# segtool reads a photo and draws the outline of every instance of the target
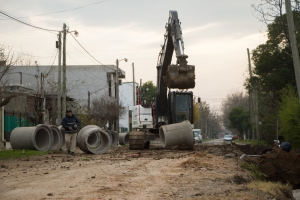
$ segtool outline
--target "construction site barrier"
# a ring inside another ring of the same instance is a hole
[[[188,120],[182,121],[184,122],[174,124],[166,125],[161,126],[159,130],[159,134],[161,139],[161,143],[164,148],[167,147],[177,145],[194,145],[194,137],[191,124],[190,123]]]
[[[105,153],[108,151],[112,143],[112,140],[110,134],[106,131],[97,126],[93,125],[90,125],[83,127],[79,132],[77,136],[77,143],[80,149],[86,153],[100,154]]]
[[[122,145],[129,145],[129,134],[130,136],[129,132],[124,132],[126,133],[119,133],[119,144]]]
[[[10,138],[10,142],[13,149],[25,149],[36,150],[45,152],[50,151],[53,145],[53,143],[54,139],[53,134],[49,126],[44,124],[40,124],[34,127],[18,127],[12,130]]]
[[[116,132],[112,131],[108,131],[110,130],[106,131],[109,132],[111,136],[112,142],[111,146],[114,147],[118,145],[118,136]]]
[[[51,150],[59,150],[62,146],[64,140],[61,130],[59,129],[60,128],[54,125],[51,125],[49,126],[52,132],[54,138],[53,143]]]

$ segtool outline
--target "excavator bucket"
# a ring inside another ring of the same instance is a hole
[[[179,60],[177,65],[169,65],[166,73],[165,80],[168,88],[172,88],[185,89],[194,88],[195,86],[195,66],[193,65],[187,65],[186,58],[188,57],[186,56],[183,57],[178,59]]]

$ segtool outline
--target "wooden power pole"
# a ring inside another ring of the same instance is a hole
[[[254,114],[255,123],[256,127],[257,141],[261,140],[260,139],[259,134],[259,129],[258,124],[259,126],[258,119],[258,102],[257,87],[257,83],[254,83],[255,84],[253,88],[253,84],[252,82],[251,84],[251,88],[249,89],[253,89],[253,93],[251,90],[249,93],[249,97],[251,93],[252,98]],[[249,49],[247,47],[248,60],[249,66],[250,82],[252,78],[252,76],[251,61],[250,56]]]
[[[63,27],[63,63],[62,70],[63,68],[62,72],[63,74],[62,81],[63,81],[62,86],[62,111],[63,115],[66,114],[66,25],[64,22]]]
[[[88,90],[88,111],[90,111],[90,92]]]
[[[58,35],[58,42],[57,46],[58,50],[58,83],[57,100],[57,123],[58,127],[60,125],[62,120],[61,109],[61,43],[62,45],[61,40],[61,30]]]
[[[116,131],[118,136],[119,134],[119,61],[117,58],[116,63],[116,91],[115,95],[116,93],[117,108],[116,107],[117,111],[117,115],[116,126]]]
[[[132,67],[133,79],[133,106],[135,106],[135,80],[134,67],[134,63],[132,63]]]

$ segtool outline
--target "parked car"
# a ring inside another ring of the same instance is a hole
[[[238,139],[238,135],[232,135],[232,140]]]
[[[223,139],[223,142],[232,142],[233,138],[232,140],[232,135],[225,135]]]

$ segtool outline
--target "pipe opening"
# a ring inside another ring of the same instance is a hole
[[[35,137],[35,141],[37,149],[41,151],[47,151],[49,150],[48,145],[49,145],[49,141],[51,141],[51,139],[48,131],[44,129],[40,129],[36,131]]]
[[[100,134],[97,130],[97,132],[92,132],[88,137],[87,142],[88,146],[96,148],[97,147],[101,144],[101,139]]]
[[[111,145],[112,142],[110,134],[99,127],[94,125],[89,125],[84,127],[79,131],[79,132],[77,136],[77,140],[79,148],[83,151],[87,153],[91,153],[96,154],[106,153],[109,149]]]

